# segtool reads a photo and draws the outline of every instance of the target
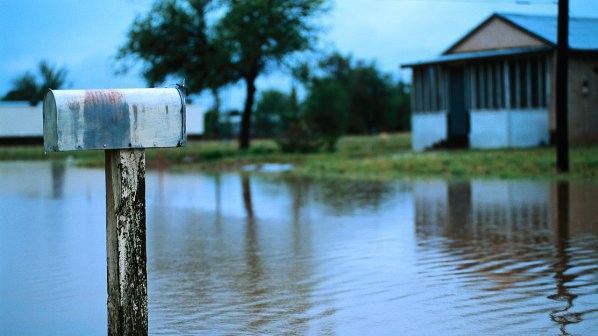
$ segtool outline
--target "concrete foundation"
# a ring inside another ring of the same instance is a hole
[[[430,147],[435,143],[443,140],[447,138],[447,116],[445,111],[437,111],[439,112],[425,113],[417,113],[412,115],[412,132],[413,136],[412,141],[412,146],[413,150],[423,150]]]
[[[528,109],[526,110],[475,110],[471,112],[471,118],[470,147],[475,148],[527,147],[532,147],[542,145],[547,145],[549,141],[549,114],[547,109]]]

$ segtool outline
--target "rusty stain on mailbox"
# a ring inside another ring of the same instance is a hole
[[[44,118],[44,146],[46,151],[71,151],[75,150],[174,147],[186,145],[185,112],[185,99],[181,92],[174,88],[157,88],[153,89],[77,90],[49,90],[45,97],[43,110]]]

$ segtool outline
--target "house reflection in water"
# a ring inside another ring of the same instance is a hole
[[[549,208],[551,188],[550,184],[518,181],[478,181],[454,183],[449,183],[443,180],[435,181],[420,181],[414,185],[414,192],[417,230],[420,235],[436,235],[473,241],[486,240],[498,243],[517,241],[519,239],[548,239],[547,235],[550,231],[550,212]]]
[[[407,334],[443,335],[486,334],[541,335],[592,335],[598,320],[598,206],[598,184],[586,181],[566,183],[528,180],[478,180],[453,183],[440,180],[404,180],[391,183],[310,179],[284,175],[171,173],[151,170],[147,171],[147,238],[150,329],[162,334],[278,334],[287,330],[289,334],[310,335],[395,334],[398,329]],[[105,198],[103,169],[84,169],[57,162],[0,162],[0,230],[0,267],[11,272],[0,272],[1,315],[0,335],[41,334],[75,334],[82,329],[101,332],[105,323]]]
[[[525,314],[518,314],[515,308],[519,302],[532,303],[533,307],[520,308],[545,312],[552,322],[558,324],[562,334],[567,334],[567,326],[581,321],[584,315],[596,310],[586,304],[576,307],[575,299],[584,293],[584,289],[596,268],[589,264],[592,259],[585,248],[596,253],[596,247],[587,246],[584,236],[589,233],[596,235],[598,214],[598,209],[590,204],[598,186],[563,182],[554,183],[530,181],[476,180],[469,182],[449,183],[443,180],[419,181],[414,184],[415,223],[419,249],[423,256],[418,263],[434,269],[434,272],[426,272],[432,281],[443,282],[448,278],[463,285],[478,288],[482,294],[472,298],[488,305],[489,309],[475,312],[480,315],[501,313],[514,319],[526,319]]]

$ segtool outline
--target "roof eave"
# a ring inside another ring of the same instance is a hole
[[[458,54],[442,55],[438,58],[400,65],[400,68],[411,68],[428,65],[439,64],[446,64],[464,62],[474,60],[480,60],[505,57],[542,53],[546,53],[555,49],[549,46],[545,47],[529,48],[488,51],[476,52],[477,53]]]

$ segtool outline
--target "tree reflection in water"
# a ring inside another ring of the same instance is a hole
[[[400,330],[407,334],[592,334],[597,322],[598,275],[598,185],[585,181],[558,185],[549,181],[521,180],[477,180],[454,183],[439,179],[377,183],[302,179],[287,175],[176,173],[158,170],[148,173],[148,258],[150,330],[167,335],[190,334],[393,334]],[[49,162],[0,163],[1,261],[10,272],[0,272],[2,302],[9,302],[0,319],[0,334],[49,334],[72,333],[64,330],[104,330],[105,298],[100,294],[90,298],[89,293],[105,293],[105,258],[103,170],[62,166]],[[36,325],[19,322],[34,320]]]

